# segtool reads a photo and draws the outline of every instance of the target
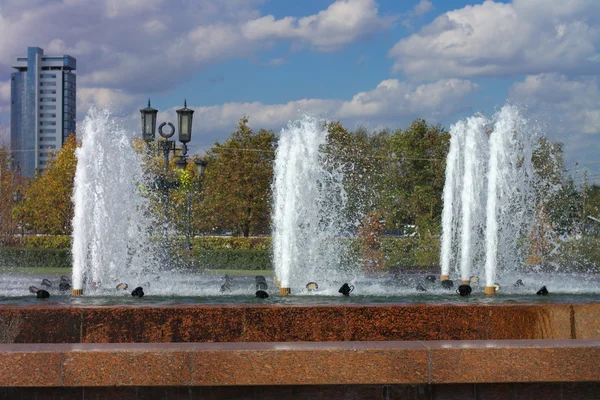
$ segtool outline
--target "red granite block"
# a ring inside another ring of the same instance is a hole
[[[191,378],[191,356],[188,352],[139,350],[131,350],[81,351],[71,351],[64,354],[63,368],[64,384],[68,386],[181,386],[189,385]]]
[[[490,332],[489,339],[493,340],[516,339],[571,339],[571,313],[569,305],[549,304],[543,305],[496,305],[488,306],[490,313]]]
[[[234,342],[243,340],[243,325],[244,309],[240,307],[222,307],[210,306],[188,307],[154,307],[150,308],[136,307],[115,307],[84,309],[83,314],[82,343],[123,343],[127,342],[148,343],[179,342]]]
[[[24,351],[12,351],[5,348],[0,353],[0,386],[22,387],[49,386],[62,386],[61,367],[61,354],[56,352]]]
[[[444,326],[443,308],[439,306],[411,305],[407,306],[350,306],[346,308],[348,339],[354,341],[404,341],[427,340],[438,340],[443,338]]]
[[[576,339],[596,339],[600,338],[600,304],[596,303],[592,303],[588,304],[583,304],[573,305],[574,319],[574,331]]]
[[[427,350],[418,344],[408,344],[401,348],[390,344],[335,342],[312,347],[307,343],[276,343],[268,344],[271,348],[251,348],[235,350],[209,350],[194,353],[193,366],[193,385],[310,385],[343,384],[427,383],[428,375],[428,363]]]
[[[0,308],[0,343],[76,343],[80,341],[81,315],[79,309],[73,308],[67,308],[60,306],[38,306],[27,308]]]
[[[441,334],[439,339],[448,340],[486,340],[489,334],[490,318],[490,307],[474,305],[459,306],[441,307],[444,319],[442,336]]]
[[[343,307],[313,306],[288,306],[284,307],[246,307],[245,322],[245,341],[252,342],[279,342],[302,341],[343,341],[345,337],[345,312]]]
[[[600,380],[600,369],[594,367],[600,354],[600,348],[595,344],[587,345],[575,342],[571,347],[568,341],[536,341],[537,343],[526,342],[522,344],[518,341],[474,342],[429,342],[431,358],[431,383],[536,382],[593,381]]]

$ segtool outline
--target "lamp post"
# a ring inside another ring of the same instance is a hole
[[[170,185],[166,178],[168,171],[169,158],[172,151],[175,156],[177,149],[175,140],[168,140],[175,134],[175,126],[170,122],[162,122],[158,128],[159,134],[164,140],[157,141],[158,147],[163,150],[164,170],[165,177],[160,181],[160,188],[163,192],[163,236],[166,246],[168,239],[168,205]],[[193,113],[195,111],[187,108],[187,101],[184,101],[184,108],[176,110],[178,121],[178,138],[182,145],[180,149],[180,153],[176,162],[178,167],[183,163],[184,167],[187,162],[187,143],[191,140]],[[158,110],[151,107],[150,100],[148,100],[148,106],[141,110],[142,136],[148,147],[155,140],[156,132],[156,122]],[[163,131],[164,127],[168,127],[168,132]]]

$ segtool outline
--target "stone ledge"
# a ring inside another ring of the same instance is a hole
[[[240,342],[369,341],[552,339],[585,339],[600,338],[600,303],[585,304],[509,304],[487,305],[478,304],[452,305],[395,304],[373,305],[311,305],[307,306],[287,305],[168,305],[112,306],[64,306],[48,304],[34,307],[0,306],[0,343],[107,343]]]
[[[481,383],[514,382],[530,383],[539,382],[600,382],[600,371],[597,367],[597,360],[600,355],[600,339],[587,340],[549,340],[368,342],[213,343],[115,344],[0,344],[0,387],[43,387],[226,386],[263,385],[328,385],[351,384],[359,385]]]

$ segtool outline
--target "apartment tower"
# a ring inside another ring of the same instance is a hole
[[[13,57],[11,66],[18,71],[11,74],[11,148],[15,167],[19,168],[22,176],[33,177],[37,170],[43,170],[49,161],[62,146],[69,134],[75,132],[76,104],[76,76],[73,72],[76,68],[76,59],[68,55],[56,56],[46,56],[41,48],[29,46],[26,57]]]

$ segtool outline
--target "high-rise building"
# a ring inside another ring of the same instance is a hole
[[[33,177],[37,169],[44,169],[49,161],[62,146],[69,134],[75,132],[76,106],[76,76],[73,72],[76,68],[76,59],[68,55],[54,56],[44,55],[43,49],[29,46],[26,57],[13,57],[12,66],[18,71],[11,74],[11,149],[15,166],[19,168],[23,176]]]

